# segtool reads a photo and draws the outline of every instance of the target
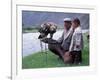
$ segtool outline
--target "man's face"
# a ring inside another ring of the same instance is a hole
[[[75,28],[79,26],[77,23],[73,22],[72,23],[73,28]]]
[[[71,21],[64,21],[64,25],[65,29],[69,29],[71,26]]]

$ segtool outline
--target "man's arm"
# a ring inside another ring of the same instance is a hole
[[[64,34],[63,32],[62,35],[57,41],[58,43],[62,43]]]
[[[75,39],[75,35],[73,35],[71,41],[69,48],[69,52],[73,51],[74,47]]]
[[[77,33],[76,36],[75,41],[75,45],[78,50],[81,46],[82,37],[82,33]]]

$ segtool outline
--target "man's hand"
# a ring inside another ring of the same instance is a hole
[[[64,57],[63,55],[64,61],[64,63],[70,63],[72,59],[71,54],[70,56],[70,52],[65,52]]]
[[[81,46],[77,45],[76,44],[76,48],[79,48]]]
[[[42,41],[42,42],[50,44],[58,44],[58,42],[57,41],[50,38],[46,38],[40,41]]]

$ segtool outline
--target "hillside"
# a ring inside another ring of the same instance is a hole
[[[58,24],[59,27],[62,27],[63,25],[63,19],[67,17],[69,17],[73,19],[74,18],[78,17],[80,19],[82,28],[84,29],[88,29],[89,27],[89,14],[79,13],[69,13],[55,12],[46,12],[32,11],[22,11],[22,22],[23,28],[31,28],[29,27],[34,28],[38,27],[44,22],[49,22],[47,21],[53,22],[57,24]]]

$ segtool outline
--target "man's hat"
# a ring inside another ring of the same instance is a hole
[[[64,18],[63,22],[64,21],[71,21],[71,18]]]

